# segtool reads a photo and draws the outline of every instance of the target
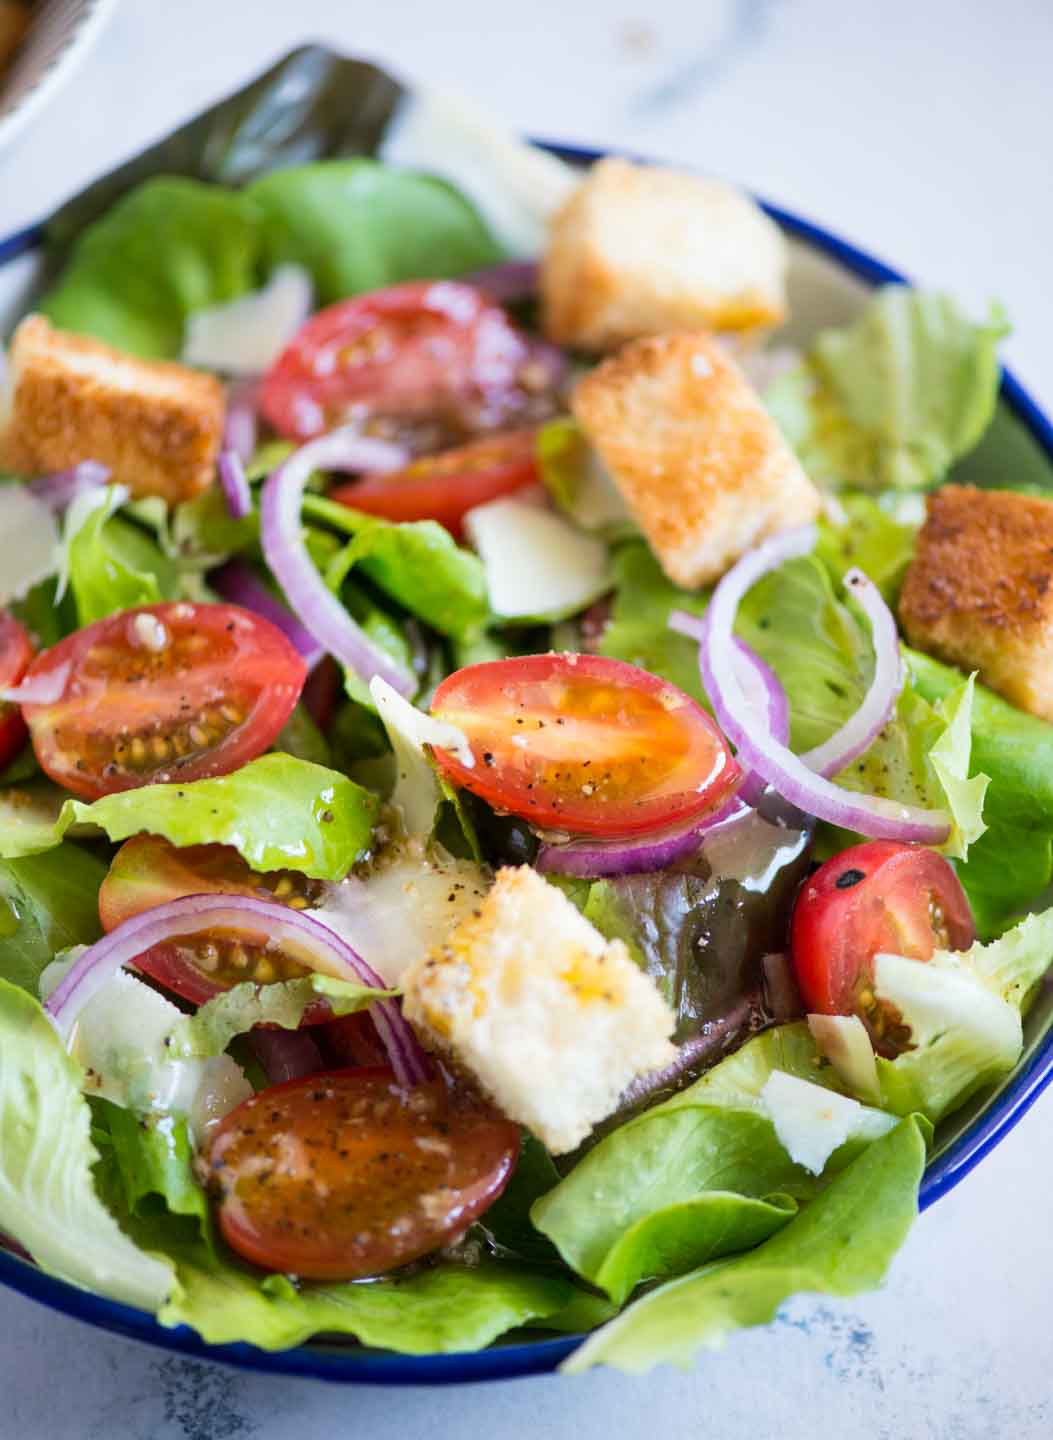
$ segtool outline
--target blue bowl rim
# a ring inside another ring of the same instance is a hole
[[[586,1337],[578,1335],[497,1344],[483,1351],[412,1356],[360,1347],[305,1345],[271,1353],[246,1343],[208,1344],[186,1325],[168,1329],[148,1313],[77,1288],[0,1249],[0,1283],[75,1319],[165,1349],[250,1370],[295,1375],[337,1382],[389,1385],[449,1384],[503,1379],[551,1371]],[[950,1191],[1016,1125],[1053,1078],[1053,1032],[1034,1051],[976,1123],[928,1165],[922,1182],[918,1207],[923,1210]],[[911,283],[905,275],[822,226],[762,199],[762,207],[781,227],[868,284]],[[1002,368],[1001,399],[1053,463],[1053,423],[1011,372]],[[0,241],[0,266],[34,250],[43,240],[44,225],[32,225]],[[603,151],[540,138],[536,143],[572,163],[589,164],[604,155]]]

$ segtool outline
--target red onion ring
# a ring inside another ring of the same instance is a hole
[[[546,843],[541,846],[535,860],[535,867],[540,873],[559,874],[594,879],[644,873],[665,868],[696,853],[706,835],[718,828],[749,813],[749,807],[741,802],[737,793],[717,810],[667,829],[639,836],[608,840],[581,837],[562,843]]]
[[[258,378],[236,381],[228,389],[228,402],[221,448],[225,451],[233,451],[243,464],[248,464],[255,452],[258,440]]]
[[[539,266],[536,261],[515,260],[501,262],[475,271],[461,278],[463,282],[471,285],[485,292],[488,297],[501,304],[508,304],[529,298],[537,293],[539,282]]]
[[[939,845],[949,837],[951,820],[946,811],[905,805],[877,796],[854,795],[813,772],[801,759],[758,725],[743,690],[734,666],[733,627],[740,600],[759,579],[788,560],[812,552],[817,534],[813,525],[780,533],[744,556],[717,584],[703,620],[703,637],[699,649],[700,676],[719,723],[738,753],[739,764],[755,771],[787,801],[815,817],[868,836]]]
[[[386,988],[380,977],[340,936],[310,916],[273,902],[240,895],[207,894],[182,897],[134,916],[121,923],[82,954],[49,997],[44,1007],[62,1038],[67,1040],[80,1012],[122,967],[155,945],[218,927],[240,929],[253,922],[271,942],[288,941],[298,960],[321,973],[381,989]],[[375,1000],[368,1008],[400,1083],[411,1085],[422,1083],[431,1074],[426,1056],[395,1000]]]
[[[57,513],[63,512],[78,495],[106,484],[112,473],[109,467],[99,462],[86,460],[68,469],[36,477],[27,482],[29,490]]]
[[[844,577],[844,586],[853,593],[870,622],[875,661],[873,678],[862,703],[845,724],[822,744],[800,756],[802,761],[819,774],[829,779],[841,772],[867,750],[888,722],[903,684],[903,667],[896,621],[876,585],[859,568],[852,568]]]
[[[737,676],[752,710],[764,719],[771,734],[782,744],[787,744],[789,736],[789,703],[785,690],[775,673],[746,642],[734,636],[734,662]],[[669,615],[669,627],[677,632],[700,643],[703,633],[703,619],[685,612],[675,611]],[[760,776],[747,771],[737,793],[738,797],[750,805],[756,805],[767,784]]]
[[[244,518],[250,514],[253,508],[251,491],[240,456],[235,449],[226,449],[219,454],[218,469],[221,486],[228,512],[235,519]]]
[[[302,540],[300,510],[306,482],[314,469],[344,469],[361,470],[393,468],[392,455],[402,460],[401,448],[339,429],[302,445],[264,483],[261,498],[261,543],[267,563],[280,584],[297,619],[325,651],[333,655],[367,683],[378,674],[404,697],[416,689],[416,683],[373,643],[322,580]]]
[[[50,705],[56,703],[63,695],[72,664],[67,661],[48,673],[38,676],[25,679],[13,687],[0,687],[0,703],[7,703],[23,705]]]
[[[326,653],[314,638],[273,594],[247,563],[238,559],[232,559],[208,575],[208,583],[225,599],[265,618],[283,632],[303,658],[309,670],[313,670]]]

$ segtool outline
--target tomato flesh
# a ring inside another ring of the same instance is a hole
[[[281,903],[296,909],[306,909],[320,903],[323,885],[294,871],[255,873],[235,849],[217,844],[177,848],[161,837],[140,834],[125,842],[115,856],[99,893],[100,923],[107,932],[133,916],[183,896],[216,893],[251,896]],[[135,959],[135,968],[186,1000],[198,1005],[236,984],[252,981],[260,985],[304,976],[308,971],[293,955],[251,933],[216,929],[156,944]],[[330,1006],[322,1001],[306,1010],[303,1022],[313,1024],[331,1019]]]
[[[452,1241],[499,1196],[513,1170],[519,1146],[519,1129],[476,1098],[434,1082],[410,1089],[399,1086],[388,1068],[340,1070],[310,1076],[264,1090],[235,1108],[220,1124],[208,1152],[209,1182],[223,1238],[238,1255],[262,1268],[322,1280],[352,1279],[383,1273],[418,1258]]]
[[[0,686],[13,687],[24,677],[33,655],[33,647],[27,632],[9,611],[0,609]],[[0,768],[8,764],[22,746],[27,734],[27,728],[18,705],[0,701]]]
[[[534,429],[524,429],[487,437],[437,455],[421,457],[402,470],[368,477],[330,491],[330,498],[350,507],[394,521],[436,520],[456,538],[462,537],[464,516],[472,508],[515,492],[538,481]]]
[[[933,849],[893,841],[872,841],[847,849],[822,865],[805,883],[796,901],[791,928],[791,948],[796,977],[809,1012],[860,1016],[880,1049],[894,1051],[907,1037],[897,1033],[899,1021],[873,995],[873,958],[880,953],[891,953],[926,962],[937,949],[964,950],[974,942],[976,931],[968,900],[950,863]]]
[[[284,435],[304,441],[346,422],[358,424],[368,433],[398,440],[420,454],[459,443],[475,434],[551,413],[551,369],[539,360],[537,350],[511,323],[503,311],[474,287],[454,281],[411,282],[339,302],[309,318],[264,378],[261,391],[261,409],[272,426]]]
[[[54,703],[23,706],[38,763],[53,780],[87,800],[153,783],[187,781],[230,773],[272,745],[296,705],[306,677],[305,663],[284,635],[265,619],[234,605],[175,602],[121,612],[77,631],[33,660],[26,677],[34,680],[66,673],[62,694]]]
[[[432,704],[433,714],[463,730],[475,761],[470,767],[448,750],[435,749],[435,759],[447,777],[495,806],[542,827],[578,833],[615,836],[641,833],[713,809],[726,799],[742,776],[720,731],[702,708],[682,691],[633,665],[602,657],[561,653],[530,656],[471,665],[451,675],[437,688]]]

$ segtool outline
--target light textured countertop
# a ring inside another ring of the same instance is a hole
[[[653,152],[721,172],[840,231],[918,278],[944,286],[975,306],[1001,297],[1015,324],[1007,355],[1038,398],[1053,406],[1053,296],[1049,237],[1053,227],[1053,111],[1048,78],[1053,46],[1053,6],[1046,0],[894,0],[864,7],[831,0],[535,0],[518,8],[473,0],[394,0],[386,5],[317,0],[124,0],[93,55],[51,106],[0,159],[0,236],[34,219],[74,189],[307,38],[379,59],[412,77],[467,91],[532,133]],[[1046,1440],[1053,1432],[1048,1303],[1053,1277],[1048,1198],[1053,1189],[1053,1092],[966,1181],[920,1220],[881,1293],[839,1305],[797,1301],[768,1329],[740,1337],[722,1354],[706,1354],[690,1374],[664,1370],[642,1381],[596,1372],[577,1380],[538,1379],[447,1390],[344,1390],[190,1362],[88,1329],[8,1292],[0,1292],[0,1435],[27,1440],[328,1440],[332,1437],[559,1437],[654,1436],[810,1440],[816,1436],[951,1440]]]

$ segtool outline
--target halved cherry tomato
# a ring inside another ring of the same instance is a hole
[[[310,318],[264,377],[260,406],[269,423],[282,434],[303,441],[345,422],[361,422],[370,434],[394,436],[421,453],[457,443],[479,432],[501,428],[532,411],[537,396],[550,388],[551,370],[536,358],[535,348],[515,329],[503,311],[472,286],[452,281],[409,282],[337,303]]]
[[[873,957],[883,952],[927,962],[937,949],[963,950],[974,942],[976,931],[969,904],[955,871],[945,858],[929,848],[892,841],[872,841],[847,849],[822,865],[805,883],[798,896],[792,920],[791,947],[796,976],[807,1008],[812,1012],[860,1016],[880,1048],[896,1049],[898,1017],[886,1011],[872,993]]]
[[[61,697],[53,703],[23,706],[38,761],[50,777],[76,794],[89,799],[153,783],[192,780],[229,773],[259,755],[273,743],[297,703],[307,673],[304,661],[274,624],[233,605],[174,602],[120,612],[77,631],[33,660],[26,675],[34,680],[68,670]]]
[[[402,470],[368,477],[330,491],[330,498],[362,511],[395,521],[436,520],[460,539],[464,515],[474,507],[514,492],[537,482],[535,430],[522,429],[484,438],[440,454],[418,459]]]
[[[133,916],[182,896],[218,893],[254,896],[305,910],[320,902],[323,885],[294,871],[255,873],[235,849],[217,844],[177,848],[159,836],[138,835],[125,842],[115,855],[99,892],[100,922],[107,932]],[[261,984],[301,977],[308,972],[293,958],[271,944],[265,950],[255,940],[232,931],[215,930],[158,944],[136,958],[135,967],[171,991],[196,1005],[235,985],[249,980]],[[303,1022],[313,1024],[331,1019],[331,1008],[322,1001],[306,1010]]]
[[[728,796],[742,774],[717,726],[697,703],[674,686],[626,662],[595,656],[561,653],[486,662],[456,671],[438,687],[431,706],[435,715],[465,731],[475,762],[469,767],[447,750],[436,749],[434,757],[448,778],[485,799],[496,808],[518,815],[539,826],[595,835],[628,835],[660,827],[716,807]]]
[[[5,687],[17,685],[24,675],[33,655],[33,648],[27,632],[8,610],[0,610],[0,685]],[[17,704],[0,702],[0,767],[5,766],[21,748],[27,733],[25,722]]]
[[[209,1188],[216,1201],[220,1230],[233,1251],[261,1268],[317,1279],[350,1279],[384,1272],[425,1255],[454,1239],[499,1197],[513,1170],[519,1145],[519,1129],[476,1098],[436,1082],[409,1089],[398,1086],[390,1069],[329,1071],[266,1089],[240,1105],[221,1122],[209,1150]]]

